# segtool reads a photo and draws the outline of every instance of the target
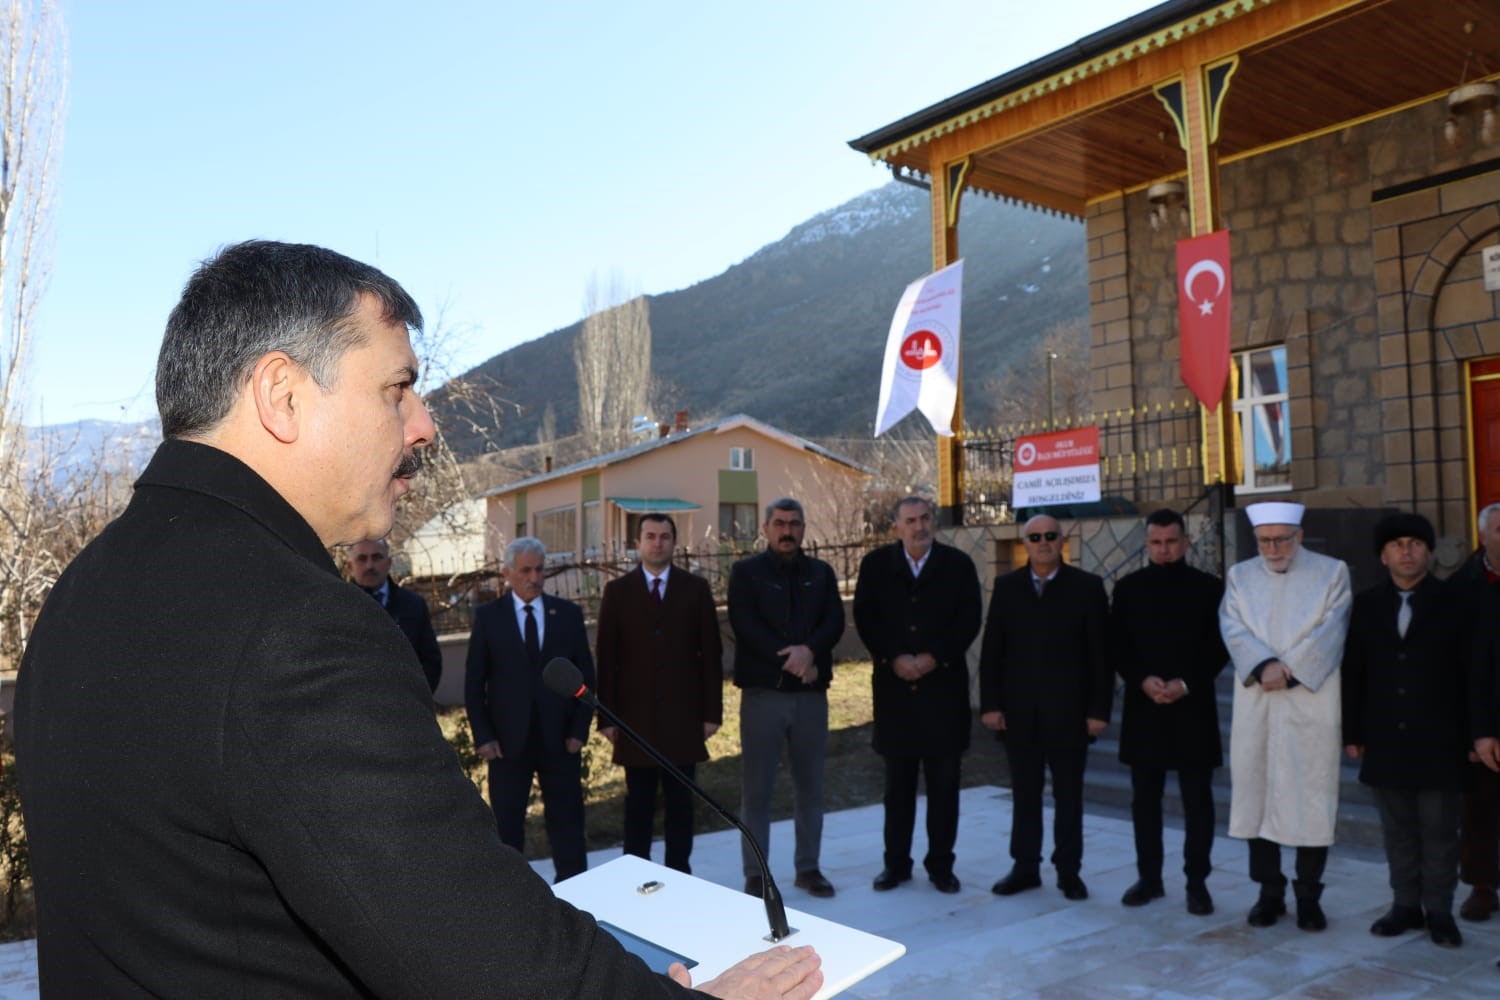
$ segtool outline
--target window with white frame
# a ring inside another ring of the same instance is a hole
[[[753,469],[753,447],[731,447],[730,452],[730,469],[744,471]]]
[[[1291,442],[1286,347],[1282,345],[1250,350],[1237,354],[1234,359],[1235,393],[1234,411],[1243,463],[1244,480],[1239,490],[1245,492],[1290,489],[1291,483],[1292,446]]]
[[[577,546],[577,508],[574,504],[538,512],[532,518],[535,537],[539,539],[546,548],[549,555],[574,553]]]

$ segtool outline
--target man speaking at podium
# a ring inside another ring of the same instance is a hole
[[[326,547],[384,536],[435,429],[414,389],[417,362],[407,336],[422,320],[408,293],[376,269],[316,247],[255,242],[229,247],[196,271],[168,322],[156,375],[164,439],[125,512],[62,574],[39,618],[20,671],[15,733],[36,894],[40,983],[43,994],[70,997],[653,997],[680,994],[688,973],[655,976],[584,914],[557,900],[517,853],[500,844],[493,819],[437,728],[425,679],[410,646],[378,605],[342,581]],[[817,955],[805,949],[774,949],[745,960],[702,988],[717,995],[810,997],[822,982]],[[225,575],[226,557],[254,569]]]

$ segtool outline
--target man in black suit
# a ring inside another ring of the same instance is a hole
[[[1342,663],[1342,733],[1348,756],[1361,760],[1360,781],[1370,786],[1380,812],[1394,901],[1389,911],[1372,924],[1371,933],[1390,937],[1425,926],[1435,944],[1455,948],[1463,942],[1451,911],[1458,878],[1460,809],[1469,749],[1466,691],[1468,636],[1448,586],[1427,573],[1436,534],[1425,516],[1398,512],[1382,519],[1376,526],[1375,548],[1390,578],[1354,596]]]
[[[1162,801],[1167,770],[1177,770],[1185,823],[1184,866],[1188,912],[1199,916],[1213,913],[1213,904],[1207,888],[1215,820],[1212,784],[1214,770],[1223,763],[1215,683],[1228,661],[1217,614],[1224,587],[1220,579],[1187,565],[1188,541],[1182,515],[1171,509],[1154,510],[1146,519],[1148,566],[1124,576],[1114,589],[1111,611],[1111,636],[1118,672],[1125,682],[1119,757],[1132,769],[1132,819],[1139,878],[1122,896],[1124,906],[1139,906],[1166,895],[1163,883]]]
[[[1048,515],[1036,515],[1024,525],[1022,537],[1029,564],[995,580],[981,652],[981,721],[985,726],[1003,734],[1012,775],[1013,819],[1010,847],[1014,867],[991,888],[996,895],[1009,895],[1040,886],[1044,771],[1050,767],[1054,792],[1054,850],[1051,860],[1056,869],[1058,887],[1069,901],[1087,899],[1087,889],[1081,877],[1083,776],[1089,742],[1108,726],[1113,694],[1113,672],[1104,649],[1108,604],[1101,578],[1063,563],[1060,523]]]
[[[419,594],[398,585],[389,578],[391,563],[388,543],[383,539],[361,541],[350,548],[347,561],[347,570],[352,580],[387,611],[411,644],[421,664],[431,691],[435,691],[442,676],[442,656],[426,602]]]
[[[545,546],[533,537],[512,540],[505,550],[503,571],[509,594],[480,607],[476,613],[466,658],[466,708],[477,753],[488,762],[490,799],[502,842],[523,851],[525,815],[534,775],[540,787],[557,882],[587,870],[580,752],[588,736],[593,711],[580,700],[564,698],[548,689],[540,678],[545,664],[560,656],[576,664],[589,688],[594,686],[594,668],[581,608],[575,604],[543,593]]]
[[[499,843],[492,817],[443,738],[411,649],[381,610],[342,579],[326,548],[384,536],[435,429],[414,387],[417,363],[406,332],[422,319],[409,295],[380,271],[321,248],[256,241],[228,247],[194,273],[170,319],[157,366],[157,397],[164,437],[125,511],[62,574],[35,625],[18,680],[15,732],[38,919],[37,954],[42,994],[63,997],[179,996],[402,997],[666,996],[682,992],[622,949],[591,917],[560,902],[519,856]],[[822,983],[809,948],[757,954],[704,989],[722,996],[763,989],[781,973],[786,994],[809,998]],[[226,553],[245,569],[225,574]]]
[[[963,751],[968,749],[971,724],[967,652],[981,627],[982,599],[974,562],[963,552],[935,541],[932,502],[921,496],[908,496],[897,503],[893,516],[896,543],[869,552],[861,562],[853,609],[856,627],[873,661],[874,748],[885,760],[884,868],[872,884],[876,891],[888,891],[911,877],[913,862],[911,855],[919,770],[926,774],[928,851],[923,863],[931,882],[943,893],[957,893],[961,886],[953,871],[959,812],[960,768]]]

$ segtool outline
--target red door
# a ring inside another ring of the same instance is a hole
[[[1500,359],[1491,359],[1473,363],[1470,368],[1472,417],[1472,450],[1475,480],[1475,509],[1480,509],[1494,502],[1500,502]]]

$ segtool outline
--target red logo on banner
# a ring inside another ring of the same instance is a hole
[[[1181,368],[1183,381],[1201,403],[1212,412],[1220,403],[1229,372],[1231,333],[1231,293],[1229,235],[1227,231],[1218,232],[1180,241],[1176,245],[1178,284]]]
[[[933,332],[926,330],[919,330],[910,334],[903,340],[900,351],[902,362],[908,367],[918,371],[923,371],[936,365],[940,361],[942,352],[940,338]]]

